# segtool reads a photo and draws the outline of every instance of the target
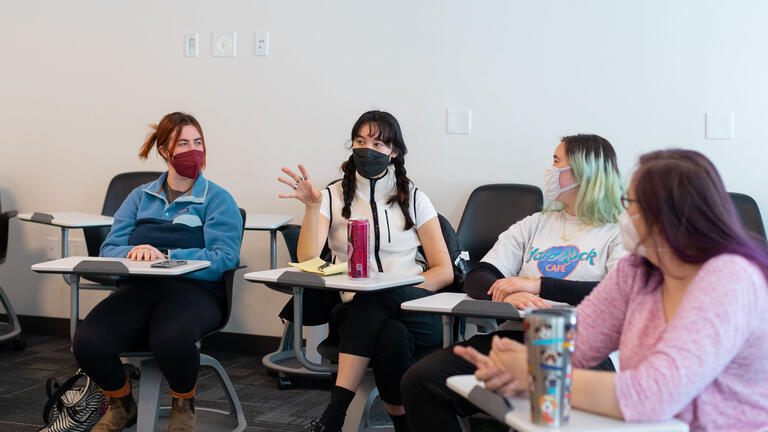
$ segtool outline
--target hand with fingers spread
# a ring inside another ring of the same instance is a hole
[[[512,374],[506,372],[496,365],[489,356],[483,355],[473,348],[456,345],[453,349],[454,353],[477,367],[475,374],[476,379],[485,382],[485,388],[503,395],[512,395],[517,390],[519,386],[517,381]],[[524,384],[519,385],[524,386]]]
[[[283,177],[279,177],[278,181],[285,184],[293,189],[293,193],[279,194],[279,198],[295,198],[308,206],[320,206],[322,199],[320,191],[314,187],[303,165],[299,164],[298,167],[301,175],[296,174],[295,172],[285,167],[281,169],[290,179]]]
[[[492,301],[501,302],[509,295],[518,292],[525,292],[539,295],[541,280],[536,278],[518,277],[510,277],[496,280],[487,293],[492,295]]]
[[[165,258],[164,254],[154,247],[147,244],[138,245],[129,251],[126,257],[132,261],[150,261],[163,259]]]
[[[502,301],[512,304],[516,309],[524,310],[530,307],[534,308],[547,309],[551,307],[549,303],[540,297],[538,295],[526,292],[518,292],[507,295]]]

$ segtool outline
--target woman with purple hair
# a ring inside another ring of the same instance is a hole
[[[642,155],[623,203],[627,211],[619,217],[624,247],[630,252],[578,307],[578,340],[575,353],[571,404],[575,408],[630,421],[662,421],[674,417],[689,423],[691,430],[768,431],[768,257],[767,247],[746,235],[717,170],[704,155],[690,150],[664,150]],[[528,379],[526,346],[508,339],[495,338],[488,357],[468,348],[456,347],[455,352],[478,366],[477,376],[491,389],[508,396],[524,389]],[[620,352],[621,372],[587,370],[618,348]]]

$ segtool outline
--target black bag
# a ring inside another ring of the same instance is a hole
[[[48,378],[46,384],[46,392],[49,398],[43,410],[43,418],[45,426],[39,429],[38,432],[89,432],[93,427],[104,415],[107,409],[107,399],[98,385],[79,369],[76,374],[60,385],[53,376]],[[86,383],[81,386],[74,386],[77,382],[84,378]]]
[[[440,223],[441,232],[449,253],[453,268],[454,278],[452,284],[440,290],[440,292],[461,292],[464,279],[469,270],[468,254],[464,249],[455,231],[449,221],[439,213],[437,216]],[[423,248],[419,245],[419,253],[425,256]]]

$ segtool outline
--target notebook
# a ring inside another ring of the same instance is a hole
[[[332,264],[318,257],[313,259],[299,263],[289,263],[290,266],[294,267],[306,272],[320,274],[326,276],[343,273],[347,271],[347,263],[345,262],[336,264]]]

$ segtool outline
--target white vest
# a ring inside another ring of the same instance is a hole
[[[387,199],[396,192],[395,168],[390,164],[386,175],[381,178],[370,180],[356,173],[356,192],[350,207],[352,218],[368,219],[370,225],[371,263],[371,270],[417,275],[426,270],[426,261],[416,250],[421,244],[415,227],[405,230],[405,218],[397,200],[392,204],[387,204]],[[347,220],[341,215],[344,204],[341,180],[327,187],[323,192],[330,195],[330,205],[331,223],[329,228],[328,243],[336,263],[347,261]],[[416,223],[414,198],[415,188],[411,182],[409,211],[412,220]],[[373,192],[374,201],[370,201]]]

